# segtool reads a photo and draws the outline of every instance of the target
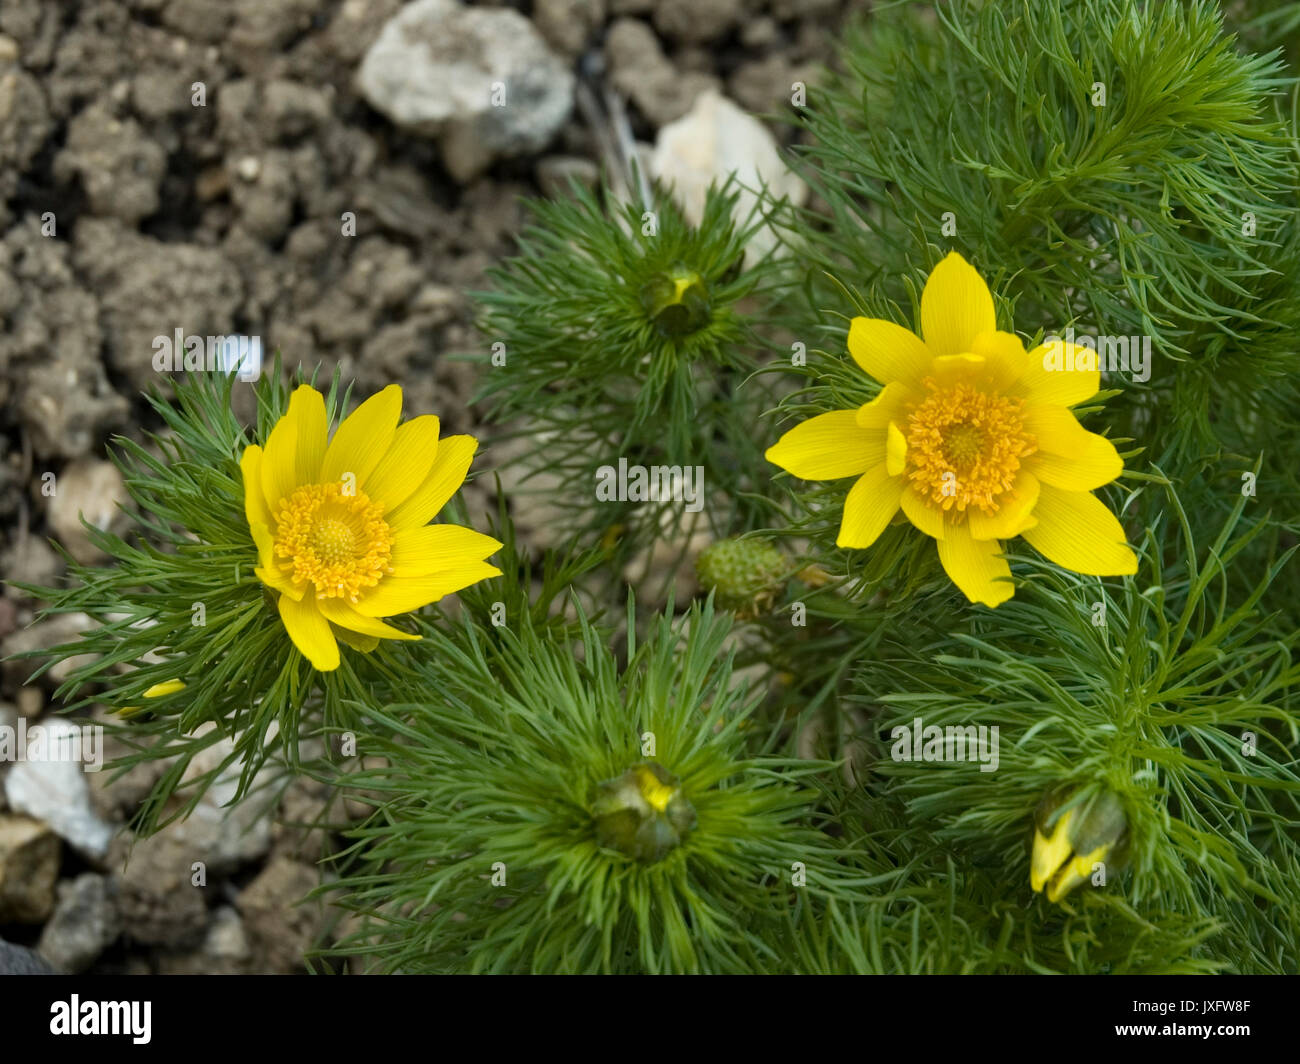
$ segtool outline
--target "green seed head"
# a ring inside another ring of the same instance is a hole
[[[770,600],[781,584],[781,577],[786,567],[785,557],[767,540],[750,538],[722,540],[714,543],[699,555],[696,562],[696,572],[701,587],[706,591],[713,591],[717,602],[722,608],[754,613]]]

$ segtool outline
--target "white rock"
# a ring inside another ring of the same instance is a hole
[[[510,9],[467,8],[456,0],[415,0],[388,21],[364,57],[356,77],[357,90],[376,108],[404,129],[439,139],[447,169],[457,181],[468,182],[495,158],[528,154],[542,149],[568,120],[573,104],[575,77],[567,64],[555,55],[524,16]]]
[[[230,906],[221,906],[215,911],[204,942],[204,952],[211,956],[234,962],[246,960],[251,955],[242,920],[237,910]]]
[[[44,729],[44,749],[48,757],[57,748],[64,760],[26,760],[15,763],[5,777],[5,794],[11,809],[43,821],[57,834],[86,857],[99,861],[106,855],[114,828],[99,817],[92,806],[84,761],[70,759],[70,742],[82,729],[67,720],[48,720],[27,729],[28,753],[32,753],[34,728]]]
[[[738,224],[748,219],[764,184],[776,197],[786,196],[796,207],[807,201],[808,187],[788,169],[780,156],[776,141],[762,123],[715,91],[702,92],[688,114],[660,129],[651,161],[652,174],[673,189],[674,197],[690,223],[697,225],[703,216],[707,190],[711,183],[721,184],[733,174],[741,191],[734,214]],[[777,236],[767,227],[755,234],[746,251],[746,262],[752,263],[777,245]]]

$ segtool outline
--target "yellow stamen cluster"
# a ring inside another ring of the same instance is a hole
[[[998,512],[1001,496],[1011,489],[1022,458],[1036,451],[1036,441],[1023,427],[1023,400],[984,392],[966,382],[938,384],[932,377],[924,381],[927,394],[906,419],[907,475],[918,494],[948,513],[950,519],[961,520],[970,506],[989,514]]]
[[[281,501],[276,518],[275,549],[277,556],[292,562],[291,578],[295,585],[313,584],[318,597],[336,597],[356,601],[362,590],[375,586],[390,569],[392,532],[383,518],[383,507],[358,490],[345,495],[341,482],[300,486]]]

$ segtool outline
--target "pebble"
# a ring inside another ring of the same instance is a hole
[[[495,159],[530,154],[544,148],[570,118],[576,81],[570,67],[551,50],[526,17],[510,9],[467,8],[456,0],[414,0],[389,20],[364,56],[356,78],[357,89],[370,104],[403,129],[439,139],[445,167],[455,180],[467,184]]]
[[[74,879],[59,883],[57,902],[53,914],[43,929],[37,948],[38,952],[56,968],[71,974],[86,971],[117,938],[121,930],[121,916],[116,904],[117,884],[108,877],[91,873],[84,873]]]
[[[674,197],[689,222],[697,224],[702,220],[708,187],[733,175],[741,191],[733,214],[738,224],[748,218],[757,200],[756,190],[765,185],[774,196],[788,196],[794,205],[803,205],[809,192],[806,185],[785,166],[771,132],[757,119],[717,92],[707,91],[699,96],[689,114],[660,130],[651,163],[654,176],[672,189]],[[746,261],[751,263],[777,246],[777,236],[767,227],[754,234],[746,249]]]
[[[10,808],[43,821],[61,838],[88,859],[99,861],[107,854],[114,829],[97,815],[93,807],[83,761],[70,760],[27,760],[13,765],[4,780],[5,792]],[[45,732],[45,749],[49,751],[57,746],[66,751],[68,741],[81,730],[78,726],[64,720],[48,720],[39,725]],[[33,742],[29,728],[28,743]]]
[[[54,891],[60,864],[61,850],[57,836],[42,822],[27,817],[0,813],[0,925],[8,923],[39,923],[47,918],[54,905]]]

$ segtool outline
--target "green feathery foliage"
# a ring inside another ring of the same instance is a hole
[[[1115,910],[1119,918],[1158,924],[1172,911],[1217,928],[1204,954],[1237,971],[1293,971],[1300,962],[1300,895],[1295,887],[1300,851],[1300,779],[1293,752],[1300,730],[1293,690],[1300,672],[1293,660],[1300,635],[1285,619],[1259,609],[1267,579],[1289,560],[1279,557],[1268,577],[1240,599],[1230,591],[1229,568],[1261,526],[1233,538],[1246,498],[1209,547],[1198,543],[1175,495],[1169,494],[1167,516],[1152,519],[1143,544],[1149,567],[1122,583],[1075,576],[1043,563],[1029,563],[1034,572],[1017,598],[924,645],[887,638],[876,656],[859,661],[853,683],[880,739],[878,767],[884,793],[898,797],[913,822],[926,825],[939,844],[960,845],[974,864],[1005,869],[1025,909],[1047,907],[1029,894],[1027,840],[1039,799],[1065,786],[1075,793],[1102,786],[1118,796],[1128,821],[1127,860],[1110,871],[1119,882],[1068,897],[1068,910]],[[939,729],[998,726],[1000,755],[995,772],[941,761],[910,760],[908,737],[917,718]]]
[[[534,222],[520,237],[517,255],[488,272],[496,287],[480,295],[480,331],[488,348],[479,402],[501,428],[499,438],[524,437],[532,443],[523,463],[551,504],[569,512],[577,535],[591,542],[604,537],[619,560],[656,538],[669,537],[697,516],[673,504],[659,507],[596,498],[597,469],[625,460],[634,466],[706,466],[708,501],[698,517],[720,535],[745,522],[761,468],[751,433],[765,402],[760,391],[741,388],[764,322],[753,313],[768,295],[775,275],[770,261],[745,264],[746,248],[766,216],[756,211],[741,225],[733,219],[739,193],[730,187],[710,190],[699,226],[690,226],[667,194],[657,189],[649,206],[615,201],[606,189],[597,194],[578,188],[560,200],[530,202]]]
[[[810,96],[802,172],[830,207],[827,219],[806,214],[796,222],[792,242],[810,267],[818,311],[840,300],[820,279],[822,272],[895,300],[906,298],[898,283],[934,266],[941,246],[960,249],[1007,298],[1022,329],[1150,340],[1149,382],[1127,365],[1109,376],[1124,380],[1133,414],[1164,440],[1186,436],[1186,451],[1235,437],[1246,418],[1295,408],[1292,338],[1300,321],[1300,246],[1297,242],[1295,140],[1277,109],[1291,82],[1275,56],[1238,52],[1211,0],[1084,0],[1020,0],[995,4],[960,0],[928,11],[911,5],[883,9],[851,31],[842,50],[843,74]],[[1152,392],[1176,402],[1152,402]]]
[[[335,885],[363,923],[343,949],[367,954],[389,971],[567,972],[739,972],[782,963],[792,911],[834,894],[846,900],[870,879],[844,867],[840,845],[816,827],[818,791],[808,783],[825,765],[749,750],[768,746],[752,717],[754,697],[735,681],[724,643],[730,624],[707,605],[693,608],[678,626],[661,616],[649,640],[637,645],[633,604],[628,600],[628,663],[620,674],[605,634],[580,616],[577,647],[539,638],[529,622],[484,631],[471,622],[441,625],[442,641],[416,665],[418,682],[389,695],[406,700],[367,713],[379,727],[361,742],[384,766],[350,775],[343,783],[378,807],[370,821],[355,833],[361,864]],[[675,777],[697,820],[680,841],[653,863],[601,845],[597,825],[602,784],[648,761]],[[410,700],[411,691],[437,691],[434,699]]]

